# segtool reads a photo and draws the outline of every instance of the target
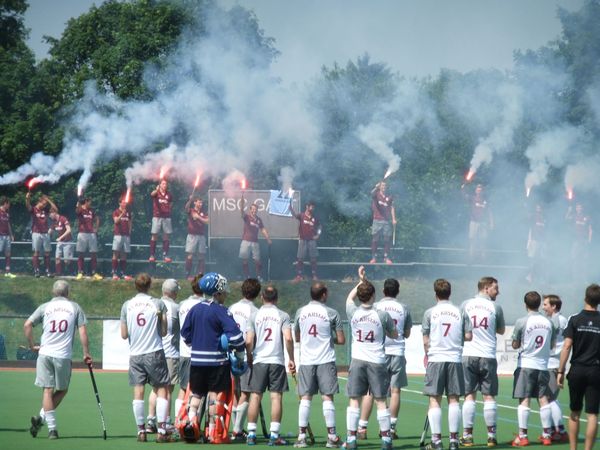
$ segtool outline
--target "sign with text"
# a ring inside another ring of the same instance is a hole
[[[208,194],[209,234],[209,238],[230,238],[241,239],[243,229],[242,210],[246,213],[250,205],[256,204],[258,208],[258,214],[268,232],[271,239],[298,239],[298,220],[292,217],[269,214],[271,195],[271,190],[248,190],[232,193],[222,190],[209,190]],[[299,191],[294,191],[292,198],[292,206],[296,212],[300,212],[301,196]],[[264,239],[263,235],[259,232],[259,239]],[[285,200],[286,192],[281,196]]]

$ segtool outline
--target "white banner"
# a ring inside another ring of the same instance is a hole
[[[129,366],[129,347],[128,340],[121,339],[120,328],[120,320],[104,320],[103,325],[102,365],[102,369],[113,370],[128,370]]]

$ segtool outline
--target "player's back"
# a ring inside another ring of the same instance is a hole
[[[496,358],[497,340],[496,332],[500,328],[504,328],[504,318],[502,308],[494,301],[489,298],[478,295],[471,299],[467,300],[460,306],[463,313],[471,323],[472,329],[472,340],[464,343],[463,356],[468,356],[488,358]]]
[[[436,305],[425,312],[422,326],[424,334],[427,332],[429,339],[429,350],[427,355],[430,362],[461,362],[463,343],[464,345],[465,320],[463,315],[459,308],[450,302],[441,299]]]
[[[335,310],[316,300],[312,300],[306,305],[302,307],[297,311],[295,319],[295,330],[300,333],[300,365],[316,365],[323,364],[335,361],[335,355],[333,337],[338,329],[341,329],[341,322],[339,314]]]
[[[284,352],[284,345],[282,331],[285,327],[290,328],[290,319],[288,314],[271,304],[265,304],[252,316],[248,329],[254,331],[256,343],[254,350],[254,363],[276,364],[285,365]]]
[[[346,309],[349,318],[352,338],[351,351],[351,358],[377,364],[385,364],[385,348],[384,350],[386,320],[391,322],[391,317],[385,311],[379,311],[372,307],[368,307],[348,305]]]
[[[163,302],[144,293],[140,293],[124,303],[121,313],[121,321],[126,322],[129,336],[130,354],[132,356],[150,353],[162,349],[162,337],[160,336],[158,316],[162,312],[166,310]]]
[[[248,323],[253,315],[258,311],[258,309],[251,300],[244,298],[229,307],[229,310],[238,326],[242,332],[244,337],[245,338],[248,327]]]
[[[531,312],[526,316],[521,318],[516,321],[513,334],[513,338],[517,338],[522,343],[519,352],[518,367],[545,370],[548,368],[548,362],[553,343],[554,333],[554,326],[548,318],[538,312]]]
[[[43,322],[43,329],[39,354],[53,357],[69,359],[72,357],[72,348],[74,335],[78,327],[86,323],[85,317],[79,305],[63,297],[56,297],[49,302],[45,303],[38,308],[30,318],[34,323],[39,322]],[[33,318],[39,315],[38,319]]]
[[[179,305],[171,299],[167,297],[163,297],[162,300],[166,308],[166,314],[168,326],[166,335],[162,338],[163,348],[165,353],[165,357],[170,358],[179,358],[180,323],[179,320]]]
[[[394,339],[389,337],[385,339],[385,353],[389,355],[404,355],[405,351],[405,345],[404,330],[412,326],[412,319],[407,306],[396,299],[391,297],[386,297],[375,303],[374,306],[377,310],[387,312],[392,319],[398,333],[398,337]]]
[[[568,323],[568,319],[560,313],[555,313],[551,318],[552,323],[557,331],[554,348],[551,350],[550,357],[548,364],[548,369],[555,369],[559,367],[560,354],[564,345],[564,338],[563,333]]]
[[[203,296],[192,295],[187,299],[183,301],[179,304],[178,314],[180,327],[185,323],[185,320],[189,312],[192,308],[203,300]],[[191,358],[191,347],[187,345],[180,335],[179,343],[179,347],[180,357]]]

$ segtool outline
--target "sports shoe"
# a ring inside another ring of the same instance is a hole
[[[464,435],[461,437],[459,439],[460,446],[465,447],[470,447],[474,446],[474,443],[473,436],[470,434],[466,435]]]
[[[382,441],[381,448],[381,450],[391,450],[393,449],[393,445],[391,440],[389,441]]]
[[[367,428],[359,427],[356,434],[357,440],[367,440]]]
[[[547,446],[552,445],[552,442],[551,435],[542,435],[538,437],[538,440],[542,445]]]
[[[518,447],[529,446],[529,441],[528,437],[522,437],[518,435],[514,438],[514,440],[510,442],[513,447]]]
[[[139,430],[137,434],[137,441],[140,442],[147,442],[147,435],[145,430]]]
[[[112,276],[112,280],[116,280],[115,281],[120,279],[120,277],[115,273],[113,273]]]
[[[393,264],[392,260],[388,258],[385,258],[385,264],[391,265],[392,264]]]
[[[451,440],[449,444],[449,450],[458,450],[459,448],[459,441],[453,440]]]
[[[59,438],[58,433],[56,429],[52,429],[54,430],[49,430],[48,437],[48,439],[53,440],[57,439]]]
[[[375,264],[376,262],[376,258],[372,258],[369,262],[369,264]]]
[[[496,447],[498,444],[496,437],[488,437],[487,442],[487,446],[490,447]]]
[[[343,446],[347,450],[357,450],[358,447],[357,440],[352,440],[354,441],[346,441]]]
[[[101,275],[97,273],[94,273],[92,277],[92,280],[97,281],[102,280],[104,277]]]
[[[164,262],[167,263],[171,263],[172,261],[172,260],[169,256],[165,255],[164,256]]]
[[[171,443],[176,442],[178,441],[174,435],[170,433],[157,433],[156,440],[157,443]]]
[[[391,428],[393,429],[390,429],[390,436],[392,439],[393,440],[398,440],[399,438],[397,434],[395,429]]]
[[[40,278],[40,274],[39,270],[34,270],[34,277],[36,278]]]
[[[11,272],[7,272],[3,275],[7,278],[16,278],[17,276],[11,273]]]
[[[442,441],[439,441],[435,443],[431,442],[429,443],[425,446],[425,450],[443,450],[443,445]]]
[[[554,431],[551,436],[552,442],[561,443],[568,443],[569,441],[568,433],[566,432]]]
[[[43,419],[38,415],[31,417],[31,421],[30,434],[35,438],[42,427],[43,425]]]
[[[297,275],[292,281],[293,284],[296,284],[302,281],[303,279],[304,278],[300,275]]]
[[[234,442],[246,442],[248,434],[244,431],[240,431],[240,432],[231,434],[231,441]]]
[[[76,280],[83,280],[84,278],[84,277],[83,273],[79,272],[76,277]]]
[[[254,434],[249,434],[247,437],[246,441],[247,445],[253,446],[256,445],[256,435]]]
[[[156,419],[152,417],[148,417],[147,422],[146,428],[145,429],[146,433],[150,434],[154,434],[157,433]]]
[[[336,435],[335,439],[332,439],[328,437],[326,444],[326,448],[337,448],[341,447],[343,443],[340,437]]]
[[[128,281],[134,280],[133,279],[133,277],[129,275],[123,275],[122,278],[123,280]]]
[[[151,261],[151,263],[156,261],[156,259],[154,255],[151,255],[148,260],[150,263]]]
[[[275,438],[275,437],[272,436],[267,443],[268,446],[284,446],[288,445],[288,442],[280,436]]]
[[[53,278],[53,274],[49,271],[47,270],[45,274],[46,277],[49,278]]]
[[[307,448],[308,446],[308,442],[307,444],[306,438],[298,438],[296,442],[293,445],[294,448]]]

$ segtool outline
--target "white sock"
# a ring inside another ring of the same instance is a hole
[[[156,402],[157,424],[157,428],[160,428],[160,430],[164,431],[164,427],[163,429],[162,426],[166,421],[168,413],[168,400],[165,398],[157,397]]]
[[[279,437],[280,430],[280,426],[281,426],[280,422],[271,422],[270,425],[270,432],[271,436],[276,438]]]
[[[438,407],[430,407],[428,411],[428,416],[431,429],[431,434],[441,434],[441,430],[442,428],[441,424],[442,420],[442,409]]]
[[[311,404],[311,400],[305,399],[301,399],[300,401],[298,413],[298,427],[307,427],[309,420],[310,410]]]
[[[136,423],[137,426],[143,426],[145,422],[144,409],[144,400],[133,400],[132,404],[133,406],[133,410],[134,416]]]
[[[367,428],[368,426],[368,420],[365,420],[359,419],[358,426],[360,428]]]
[[[56,425],[55,410],[51,410],[49,411],[45,411],[47,426],[48,426],[48,430],[54,430],[56,429]]]
[[[248,422],[248,433],[251,434],[256,434],[257,424],[252,422]]]
[[[540,408],[540,417],[542,426],[544,429],[548,429],[552,427],[552,410],[551,406],[548,404]]]
[[[183,404],[183,399],[176,399],[175,402],[175,416],[178,417],[181,409],[181,407]]]
[[[240,433],[243,429],[243,425],[245,421],[249,404],[246,401],[238,405],[233,429],[234,433]]]
[[[42,407],[39,413],[39,415],[42,419],[42,422],[46,423],[46,414],[43,408]]]
[[[448,415],[449,433],[458,433],[460,427],[461,415],[460,405],[457,401],[456,403],[450,403],[448,406]]]
[[[325,422],[327,428],[332,428],[336,427],[335,408],[333,401],[326,400],[328,401],[323,401],[322,406],[323,414]]]
[[[476,409],[476,403],[471,400],[465,400],[463,404],[462,414],[463,426],[465,428],[473,428]]]
[[[389,409],[385,408],[387,409],[377,410],[377,418],[379,425],[380,431],[383,435],[384,432],[389,432],[390,428],[390,414]],[[381,437],[385,441],[391,440],[391,436]]]
[[[485,422],[487,427],[492,427],[496,430],[497,416],[497,403],[494,399],[493,401],[484,401],[483,413]],[[496,433],[491,433],[488,429],[488,437],[493,437]]]
[[[552,422],[555,428],[563,424],[562,417],[562,413],[560,403],[557,401],[559,400],[555,400],[550,403],[550,406],[552,410]]]
[[[530,412],[530,408],[526,407],[522,405],[519,405],[517,409],[518,420],[518,424],[520,429],[527,429],[528,427],[528,420]]]
[[[350,432],[356,432],[359,425],[360,413],[360,408],[347,407],[347,417],[346,419],[348,434],[350,437]]]

